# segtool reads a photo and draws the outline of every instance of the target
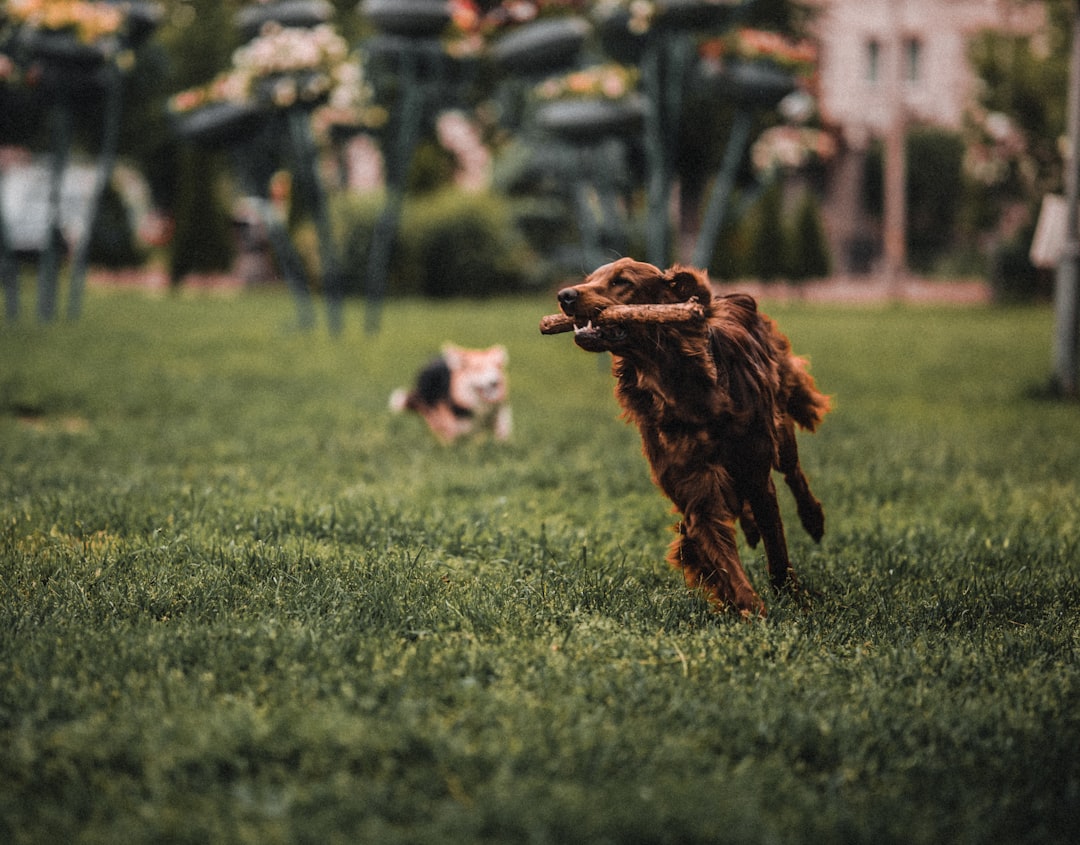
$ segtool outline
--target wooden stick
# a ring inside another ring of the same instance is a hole
[[[686,302],[667,304],[616,305],[603,309],[594,320],[600,324],[631,323],[671,323],[690,322],[706,319],[706,308],[696,300],[696,298]],[[552,314],[542,318],[540,322],[540,330],[542,334],[555,334],[572,331],[574,327],[574,318],[564,314]]]
[[[540,322],[540,333],[547,335],[555,334],[572,331],[574,327],[574,319],[567,315],[559,313],[543,316]]]
[[[695,299],[684,302],[668,304],[621,305],[611,306],[600,313],[597,319],[599,323],[611,323],[634,322],[646,323],[650,322],[667,323],[692,322],[706,319],[706,308]]]

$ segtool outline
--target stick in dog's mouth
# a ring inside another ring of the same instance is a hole
[[[668,323],[691,322],[707,319],[705,307],[694,298],[686,302],[666,304],[612,305],[602,310],[587,322],[585,326],[576,326],[576,318],[562,313],[547,315],[541,319],[539,328],[541,333],[546,335],[585,330],[601,326],[609,326],[620,323]]]

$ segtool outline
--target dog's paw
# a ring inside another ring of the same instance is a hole
[[[761,539],[761,535],[756,522],[748,505],[743,511],[739,518],[740,525],[747,543],[751,548],[756,548]]]
[[[820,502],[814,501],[798,508],[798,513],[801,523],[806,531],[815,542],[819,542],[824,534],[825,522],[825,518],[823,508]]]

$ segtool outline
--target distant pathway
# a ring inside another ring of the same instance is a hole
[[[980,280],[933,281],[915,277],[908,277],[896,283],[872,276],[838,276],[799,284],[747,282],[727,282],[716,285],[721,293],[741,291],[767,301],[857,304],[902,303],[939,303],[963,305],[991,303],[994,299],[989,283]]]
[[[797,284],[780,282],[764,283],[753,281],[725,282],[715,285],[720,293],[744,292],[766,301],[849,304],[916,303],[938,303],[962,305],[985,304],[994,301],[990,284],[980,280],[933,281],[911,276],[896,284],[871,276],[837,276]],[[168,289],[168,280],[164,271],[151,269],[113,272],[92,269],[89,282],[98,287],[141,288],[150,291],[164,291]],[[185,278],[182,290],[189,292],[204,292],[221,294],[238,293],[245,288],[241,280],[229,274],[209,274]]]

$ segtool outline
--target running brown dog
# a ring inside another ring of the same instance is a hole
[[[829,398],[817,390],[804,359],[794,356],[788,340],[747,294],[714,296],[705,273],[678,265],[666,271],[626,257],[596,270],[581,284],[560,290],[557,297],[563,314],[544,318],[540,330],[549,334],[573,329],[576,345],[589,352],[612,352],[617,397],[628,419],[638,426],[654,480],[684,518],[667,559],[682,570],[689,587],[703,589],[718,607],[733,607],[744,615],[765,615],[765,606],[744,571],[738,555],[734,524],[738,519],[751,546],[763,539],[772,586],[778,590],[796,586],[771,472],[778,469],[794,495],[801,524],[816,542],[824,532],[824,513],[800,465],[794,425],[813,432],[830,407]]]

